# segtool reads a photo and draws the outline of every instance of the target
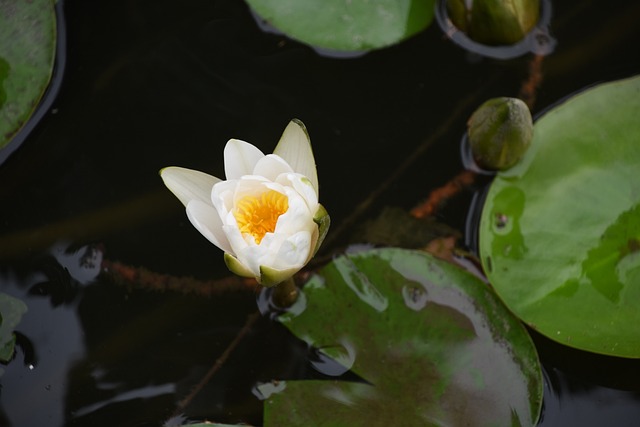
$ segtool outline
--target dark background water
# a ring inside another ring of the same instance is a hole
[[[67,41],[66,66],[60,94],[22,146],[0,168],[0,290],[25,300],[30,308],[17,329],[20,334],[16,357],[0,377],[0,425],[22,426],[159,425],[173,415],[178,401],[188,393],[236,336],[256,306],[254,293],[239,291],[211,297],[125,286],[99,271],[101,258],[169,275],[213,279],[228,276],[220,252],[191,227],[180,204],[163,186],[157,170],[168,165],[179,165],[223,176],[222,147],[232,137],[247,140],[270,153],[290,118],[302,118],[310,132],[319,169],[322,201],[329,211],[338,234],[324,252],[339,251],[352,239],[338,229],[370,194],[377,195],[365,213],[355,219],[354,227],[391,205],[409,209],[461,170],[459,142],[469,113],[484,100],[497,96],[516,96],[528,74],[529,56],[501,61],[471,55],[445,38],[437,25],[399,45],[350,59],[330,58],[286,37],[261,31],[244,3],[236,0],[143,1],[139,0],[65,1]],[[627,77],[639,72],[640,6],[631,0],[606,7],[600,2],[554,2],[550,31],[557,42],[556,51],[544,60],[534,115],[578,90],[597,83]],[[634,426],[640,418],[640,362],[586,354],[557,345],[534,335],[547,378],[542,426]],[[308,368],[309,349],[277,325],[261,318],[217,374],[184,411],[185,419],[261,423],[262,403],[250,392],[257,381],[322,375]],[[462,231],[472,193],[466,191],[438,212],[438,220]]]

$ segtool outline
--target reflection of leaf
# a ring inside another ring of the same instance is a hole
[[[16,338],[13,331],[20,321],[23,315],[27,310],[27,306],[20,300],[4,293],[0,293],[0,362],[7,363],[13,355],[14,347]]]
[[[618,276],[616,267],[624,257],[638,251],[638,244],[640,237],[640,203],[632,209],[621,214],[615,222],[611,224],[603,234],[599,245],[590,250],[582,266],[584,274],[594,288],[613,303],[619,303],[619,295],[624,286]]]
[[[49,297],[52,307],[56,307],[62,304],[68,304],[74,300],[78,291],[78,286],[72,279],[67,268],[64,267],[50,259],[49,261],[43,265],[43,270],[46,275],[48,280],[32,285],[29,290],[29,295]]]
[[[638,178],[640,121],[640,76],[598,86],[573,97],[549,111],[535,123],[531,148],[514,168],[498,174],[488,192],[480,224],[480,253],[485,270],[495,290],[516,315],[548,337],[570,346],[600,353],[628,357],[640,357],[640,335],[636,332],[639,321],[640,281],[640,182]]]
[[[535,350],[524,328],[504,307],[485,284],[467,272],[422,252],[394,249],[381,249],[338,257],[311,279],[303,289],[307,306],[300,315],[287,314],[279,318],[292,332],[316,348],[330,348],[332,357],[349,361],[352,371],[368,383],[324,381],[288,381],[282,392],[271,395],[265,402],[265,425],[502,425],[535,424],[541,404],[541,373]]]
[[[434,0],[256,0],[247,0],[250,6],[266,21],[291,37],[317,47],[346,51],[361,51],[379,48],[393,44],[411,36],[424,29],[431,23],[434,13]]]

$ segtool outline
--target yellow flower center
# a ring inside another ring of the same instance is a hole
[[[267,232],[274,232],[278,218],[288,210],[288,197],[281,193],[273,190],[269,190],[257,196],[250,195],[244,197],[237,202],[234,212],[234,216],[237,222],[240,231],[244,234],[249,234],[253,236],[257,244],[259,244]]]

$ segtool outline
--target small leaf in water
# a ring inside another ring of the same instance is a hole
[[[27,310],[27,306],[23,301],[4,293],[0,293],[0,362],[6,363],[13,357],[15,341],[15,335],[13,332],[15,328],[19,323],[22,317]]]

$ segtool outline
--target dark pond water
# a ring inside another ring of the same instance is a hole
[[[468,115],[483,101],[494,96],[516,96],[529,73],[530,55],[508,60],[493,60],[470,54],[445,38],[437,24],[401,45],[349,59],[331,58],[279,35],[262,31],[243,2],[236,0],[145,1],[141,0],[67,0],[64,5],[67,40],[61,91],[21,147],[0,166],[0,290],[23,300],[30,307],[19,326],[16,358],[0,369],[0,426],[150,426],[208,419],[220,422],[262,424],[262,404],[253,391],[256,384],[273,379],[323,377],[309,365],[310,350],[281,327],[265,318],[258,319],[222,366],[185,408],[178,405],[241,332],[246,320],[256,309],[256,293],[241,289],[210,294],[169,290],[150,279],[127,283],[113,270],[114,263],[172,277],[191,276],[200,282],[228,277],[220,252],[191,227],[181,206],[159,180],[158,169],[175,164],[223,176],[222,147],[231,136],[247,140],[269,153],[290,118],[302,118],[310,132],[319,168],[323,203],[332,215],[334,235],[322,254],[341,252],[353,240],[351,231],[389,205],[409,209],[461,171],[460,142]],[[600,1],[554,2],[550,27],[558,46],[542,63],[542,81],[533,111],[537,114],[571,93],[596,83],[626,77],[640,72],[640,6],[632,0],[605,7]],[[640,362],[587,354],[562,347],[540,336],[534,337],[547,376],[542,426],[635,426],[640,421]],[[471,199],[478,186],[452,199],[437,214],[438,221],[462,232]],[[368,198],[372,201],[361,213],[358,208]],[[101,261],[113,268],[100,272]]]

